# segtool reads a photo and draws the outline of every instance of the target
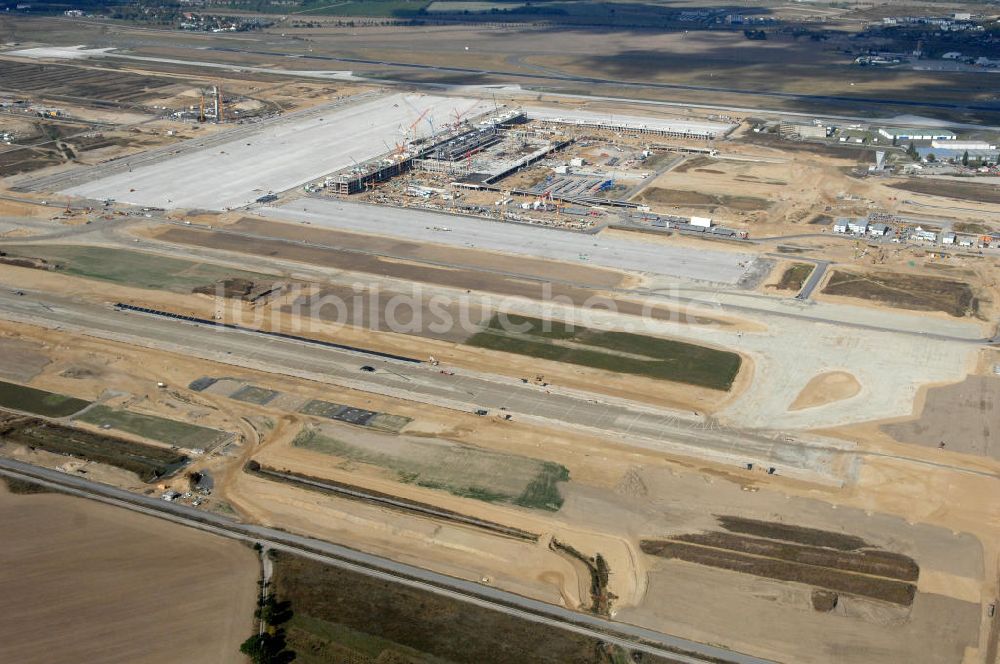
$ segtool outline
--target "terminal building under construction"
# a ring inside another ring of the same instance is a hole
[[[455,165],[504,141],[505,130],[532,120],[547,126],[583,127],[616,132],[666,137],[706,140],[724,137],[737,127],[734,123],[686,119],[637,117],[621,115],[606,115],[588,111],[541,108],[498,111],[425,140],[422,144],[410,145],[409,151],[387,156],[355,167],[334,177],[328,185],[337,193],[347,195],[363,192],[376,183],[383,182],[417,167],[434,172],[461,172]],[[459,181],[462,185],[474,187],[480,184],[490,184],[542,158],[551,151],[565,146],[572,139],[540,147],[534,153],[508,163],[498,163],[488,172],[465,172]]]
[[[442,134],[429,140],[425,145],[414,148],[409,152],[360,165],[335,177],[330,186],[338,193],[348,195],[362,192],[373,184],[386,181],[412,169],[416,160],[447,162],[459,161],[474,153],[496,144],[503,139],[502,130],[527,122],[528,118],[523,110],[517,109],[492,114],[475,123],[472,128]]]

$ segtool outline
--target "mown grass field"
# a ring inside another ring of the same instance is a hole
[[[467,345],[589,367],[609,371],[683,383],[716,390],[729,390],[740,369],[741,359],[737,353],[722,351],[679,341],[623,332],[598,330],[557,322],[509,314],[505,316],[511,325],[505,326],[500,315],[494,316],[485,329],[466,340]]]
[[[306,428],[293,441],[294,446],[338,457],[350,462],[365,464],[395,472],[399,481],[427,488],[445,491],[453,495],[489,502],[502,503],[556,512],[563,503],[558,484],[569,480],[569,471],[559,464],[515,455],[501,454],[446,441],[410,439],[404,436],[382,436],[368,433],[365,438],[350,442],[315,428]]]
[[[26,412],[45,417],[66,417],[81,410],[90,404],[88,401],[40,390],[26,386],[0,381],[0,406]]]
[[[626,652],[575,633],[532,622],[475,605],[463,603],[430,592],[374,578],[284,553],[276,555],[272,589],[279,601],[289,601],[293,616],[285,625],[288,648],[296,653],[295,661],[304,664],[338,664],[362,662],[366,664],[508,664],[512,663],[555,664],[615,664],[634,661]],[[666,664],[665,660],[645,654],[640,661],[650,664]]]
[[[114,429],[160,442],[181,447],[210,450],[220,443],[225,434],[218,430],[155,416],[114,409],[101,405],[96,405],[76,419],[96,426],[108,425]]]
[[[139,288],[191,292],[194,288],[211,284],[224,279],[239,278],[255,281],[267,281],[274,278],[262,274],[116,248],[63,245],[8,245],[3,249],[11,256],[38,258],[46,260],[62,273],[92,279],[96,279]]]
[[[878,272],[861,274],[835,269],[823,290],[824,294],[836,295],[873,301],[893,307],[921,311],[941,311],[955,317],[977,314],[978,302],[969,284],[944,278],[888,272]]]

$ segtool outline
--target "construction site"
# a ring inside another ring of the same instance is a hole
[[[0,166],[11,165],[0,185],[0,481],[0,507],[24,544],[0,557],[12,571],[25,556],[39,576],[60,574],[71,546],[94,571],[110,569],[109,549],[48,526],[33,534],[26,514],[95,520],[104,538],[136,556],[114,592],[149,599],[144,569],[196,580],[213,595],[196,600],[219,647],[179,650],[187,662],[244,662],[243,638],[276,634],[308,664],[342,661],[804,663],[939,662],[997,664],[1000,581],[1000,446],[993,405],[1000,397],[1000,201],[964,198],[979,181],[923,178],[892,170],[908,149],[830,141],[791,112],[629,98],[512,85],[411,83],[331,67],[321,40],[297,43],[277,30],[228,36],[131,31],[129,45],[10,40],[0,54],[0,124]],[[10,577],[18,601],[43,618],[3,630],[0,651],[28,662],[49,637],[58,663],[114,642],[115,662],[140,661],[143,646],[179,629],[201,634],[187,611],[160,609],[147,621],[132,601],[113,613],[137,635],[72,631],[78,649],[54,633],[97,589],[85,584],[61,605],[58,585]],[[161,521],[199,556],[189,565],[156,555]],[[175,608],[201,591],[186,580],[168,595]],[[354,26],[337,33],[395,34],[400,26]]]

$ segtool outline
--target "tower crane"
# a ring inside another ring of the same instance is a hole
[[[411,123],[409,127],[409,132],[414,133],[416,127],[424,118],[430,110],[430,108],[427,108],[419,114],[416,120]]]
[[[477,100],[472,106],[461,112],[459,112],[457,108],[452,110],[452,116],[455,120],[454,125],[456,129],[462,122],[462,118],[474,109],[480,104]]]

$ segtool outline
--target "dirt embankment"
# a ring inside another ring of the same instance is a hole
[[[860,391],[861,386],[856,377],[846,372],[838,371],[833,371],[814,376],[807,384],[788,408],[793,411],[828,404],[855,396]]]
[[[744,519],[722,518],[722,525],[739,533],[718,531],[677,535],[670,538],[641,540],[641,549],[645,553],[666,558],[671,558],[778,580],[802,583],[818,589],[870,598],[907,606],[913,602],[920,570],[915,561],[905,555],[873,548],[859,538],[846,538],[838,533]]]

